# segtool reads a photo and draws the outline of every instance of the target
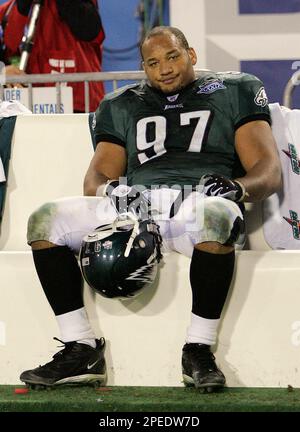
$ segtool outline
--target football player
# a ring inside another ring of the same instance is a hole
[[[219,321],[232,279],[235,259],[235,245],[242,242],[244,233],[243,202],[263,200],[279,188],[281,181],[280,163],[270,125],[270,116],[267,97],[262,82],[254,76],[242,73],[221,73],[205,72],[196,78],[194,68],[197,58],[180,29],[165,26],[152,29],[141,43],[141,51],[147,82],[125,87],[105,97],[95,114],[94,133],[98,144],[84,180],[84,197],[67,198],[44,204],[31,215],[28,226],[28,242],[32,247],[35,266],[44,291],[56,317],[65,348],[47,364],[21,374],[21,380],[30,384],[54,385],[73,381],[85,383],[105,379],[104,339],[96,339],[85,312],[82,296],[82,279],[76,256],[85,237],[84,248],[81,257],[81,265],[84,269],[96,262],[90,254],[90,242],[95,250],[107,248],[114,252],[113,248],[121,243],[114,239],[124,233],[113,224],[117,216],[126,228],[128,211],[138,220],[158,228],[151,231],[156,238],[159,228],[165,247],[191,257],[190,282],[192,293],[191,318],[182,352],[182,372],[185,383],[210,392],[225,386],[225,377],[216,364],[211,348],[216,342]],[[126,285],[122,280],[111,282],[108,276],[106,285],[99,288],[99,292],[113,298],[120,285],[120,295],[127,296]],[[130,242],[123,244],[124,257],[133,253],[135,236],[139,228],[131,228]],[[152,258],[160,256],[157,248],[159,240],[152,241]],[[148,263],[140,261],[136,271]],[[137,245],[144,248],[143,237]],[[88,276],[93,278],[94,273],[91,269]],[[97,290],[95,278],[92,283]],[[111,273],[110,279],[117,279]]]

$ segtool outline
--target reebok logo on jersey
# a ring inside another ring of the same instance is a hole
[[[210,94],[218,90],[226,89],[226,87],[222,82],[218,80],[214,80],[207,83],[203,84],[199,86],[199,91],[198,89],[197,94]]]
[[[264,87],[261,87],[258,91],[254,99],[255,104],[259,106],[264,107],[268,104],[268,98]]]

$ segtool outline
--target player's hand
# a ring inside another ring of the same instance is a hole
[[[6,67],[5,65],[4,71],[7,76],[12,75],[25,75],[25,73],[19,69],[16,65],[7,65]],[[22,84],[18,83],[11,84],[9,83],[5,83],[5,87],[10,88],[22,88],[23,86]]]
[[[151,203],[145,196],[142,189],[137,186],[129,186],[125,184],[121,184],[117,181],[111,181],[107,186],[105,190],[105,194],[110,197],[111,201],[117,212],[120,216],[124,215],[129,212],[133,214],[138,220],[142,220],[149,219],[151,211]]]
[[[204,194],[207,196],[216,196],[225,198],[236,202],[240,202],[245,198],[246,194],[245,188],[238,182],[227,178],[221,175],[213,174],[207,174],[202,176],[200,180],[200,185],[202,185]]]

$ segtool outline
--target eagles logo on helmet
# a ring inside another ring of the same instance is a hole
[[[116,219],[113,224],[106,225],[98,227],[95,231],[85,236],[82,242],[80,253],[80,264],[83,276],[85,280],[95,291],[104,296],[110,298],[131,298],[135,296],[144,288],[151,285],[155,278],[157,273],[157,265],[162,257],[160,248],[162,242],[159,230],[159,226],[152,220],[137,221],[134,217],[128,214],[125,220]]]

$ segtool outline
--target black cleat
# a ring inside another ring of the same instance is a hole
[[[52,361],[44,365],[31,370],[24,371],[20,376],[20,380],[31,387],[37,389],[45,387],[50,387],[65,384],[79,384],[83,385],[87,384],[102,385],[106,383],[106,367],[104,355],[105,345],[105,338],[96,339],[96,349],[86,344],[75,342],[69,342],[65,343],[61,341],[65,346],[64,349],[55,354]]]
[[[183,381],[186,386],[193,386],[204,391],[211,392],[218,390],[220,388],[224,387],[226,379],[222,372],[216,365],[214,356],[210,350],[210,346],[196,343],[188,343],[184,345],[182,353],[182,367]]]

